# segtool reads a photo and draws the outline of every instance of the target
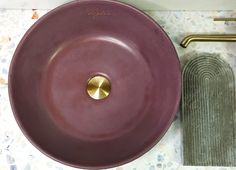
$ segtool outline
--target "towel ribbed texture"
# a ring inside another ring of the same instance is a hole
[[[182,92],[182,104],[181,113],[183,129],[183,147],[184,165],[215,166],[236,166],[236,126],[235,103],[235,84],[233,71],[230,66],[217,55],[203,54],[205,55],[194,57],[188,61],[183,70],[182,79],[183,83]]]

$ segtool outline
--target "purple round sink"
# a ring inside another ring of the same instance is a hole
[[[104,168],[117,166],[130,161],[142,155],[158,142],[170,125],[178,108],[180,98],[181,74],[179,61],[175,50],[169,38],[159,25],[146,15],[135,8],[119,2],[104,0],[82,0],[72,2],[61,6],[50,12],[38,20],[29,30],[18,45],[11,64],[9,78],[9,92],[11,104],[15,117],[21,129],[32,144],[49,157],[67,165],[83,168]]]

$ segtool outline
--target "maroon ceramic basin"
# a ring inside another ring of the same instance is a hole
[[[170,125],[178,108],[180,96],[180,66],[175,49],[165,32],[152,19],[133,7],[119,2],[104,0],[81,0],[63,5],[48,13],[32,26],[22,39],[16,50],[11,64],[9,78],[9,94],[14,115],[21,129],[32,144],[45,154],[58,161],[71,166],[86,168],[102,168],[116,166],[132,160],[146,152],[159,141]],[[100,100],[95,100],[88,95],[86,90],[88,79],[98,74],[104,75],[109,79],[111,86],[111,92],[107,98]]]

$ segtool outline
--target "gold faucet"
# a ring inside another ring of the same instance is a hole
[[[236,42],[236,34],[194,34],[186,37],[181,41],[180,45],[185,48],[192,42],[194,41],[205,42]],[[214,21],[236,21],[236,18],[214,18]]]

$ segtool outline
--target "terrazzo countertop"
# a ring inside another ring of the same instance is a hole
[[[70,170],[75,169],[56,162],[44,155],[34,147],[32,145],[21,132],[13,116],[10,106],[7,87],[7,79],[10,62],[14,51],[19,41],[30,26],[40,17],[45,14],[49,10],[8,10],[0,9],[0,170]],[[191,12],[185,11],[145,11],[150,15],[161,25],[171,38],[177,50],[181,62],[183,62],[194,53],[218,53],[231,65],[236,73],[236,43],[192,43],[186,50],[179,46],[179,43],[184,36],[190,33],[236,33],[236,22],[214,22],[213,17],[236,17],[236,11],[229,11],[225,12],[221,11],[210,11],[206,12],[200,11]],[[188,170],[223,170],[236,169],[236,168],[218,167],[191,167],[183,166],[181,133],[181,125],[179,117],[178,115],[177,118],[173,123],[161,141],[152,149],[149,152],[132,162],[117,168],[113,168],[113,170],[154,170],[158,169],[173,170],[179,169]]]

